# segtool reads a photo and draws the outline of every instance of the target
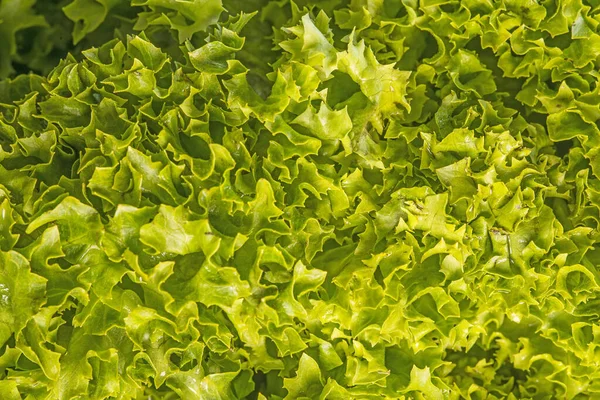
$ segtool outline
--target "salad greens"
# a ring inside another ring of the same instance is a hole
[[[0,171],[0,399],[328,399],[594,399],[600,397],[600,129],[600,3],[594,0],[276,0],[0,0]]]

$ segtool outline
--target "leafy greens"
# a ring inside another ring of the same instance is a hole
[[[0,398],[5,399],[434,399],[592,399],[600,397],[600,313],[600,233],[600,84],[600,4],[594,1],[378,0],[179,0],[0,0],[0,80]]]

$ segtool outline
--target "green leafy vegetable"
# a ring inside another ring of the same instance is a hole
[[[221,0],[0,0],[0,145],[0,397],[8,399],[323,399],[600,399],[600,315],[600,182],[599,5],[595,2],[335,0]]]

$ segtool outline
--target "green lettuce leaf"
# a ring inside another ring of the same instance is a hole
[[[0,1],[0,143],[0,397],[8,399],[488,399],[599,399],[598,307],[600,292],[600,130],[598,2],[329,0],[130,0]]]

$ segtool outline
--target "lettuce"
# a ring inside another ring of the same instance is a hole
[[[0,119],[0,398],[5,399],[328,399],[592,399],[600,397],[599,336],[600,149],[598,63],[598,3],[574,1],[374,1],[94,0],[53,1],[1,0],[0,9],[0,77]]]

